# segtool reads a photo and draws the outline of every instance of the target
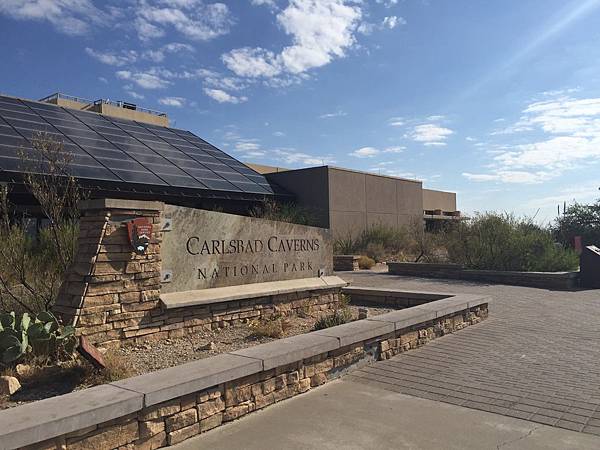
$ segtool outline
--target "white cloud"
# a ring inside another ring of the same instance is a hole
[[[181,97],[163,97],[158,100],[158,102],[162,105],[174,107],[181,107],[185,106],[186,102],[186,99]]]
[[[373,147],[362,147],[350,153],[350,155],[355,157],[362,158],[368,158],[373,157],[379,154],[380,152],[381,151]]]
[[[384,153],[399,153],[403,152],[406,148],[407,147],[401,146],[392,146],[384,149]]]
[[[313,68],[324,66],[336,58],[344,57],[348,49],[354,45],[355,41],[354,33],[363,14],[359,6],[347,4],[344,0],[291,0],[288,6],[277,14],[277,22],[292,39],[292,45],[283,48],[279,54],[262,48],[246,48],[235,49],[222,56],[223,63],[238,76],[251,77],[274,77],[285,73],[300,74]]]
[[[273,0],[251,0],[251,4],[257,6],[267,6],[271,8],[276,8],[277,6],[275,1]]]
[[[165,59],[167,54],[179,53],[183,51],[191,52],[195,51],[193,47],[187,44],[181,43],[172,43],[164,45],[160,48],[156,49],[151,49],[147,50],[142,53],[142,57],[157,63],[161,62]]]
[[[388,125],[391,126],[396,127],[400,127],[405,125],[405,121],[404,118],[400,117],[393,117],[389,119],[388,120]]]
[[[336,162],[331,156],[327,155],[312,155],[300,152],[293,149],[278,149],[273,151],[278,157],[279,160],[287,164],[296,164],[300,163],[306,165],[325,165],[330,164]]]
[[[281,137],[285,136],[285,133],[280,131],[277,131],[272,134],[277,137]]]
[[[390,8],[398,4],[398,0],[376,0],[376,3],[379,4],[383,4],[386,8]]]
[[[21,20],[30,20],[47,21],[53,25],[58,31],[70,35],[82,35],[90,32],[90,24],[94,23],[100,25],[109,22],[109,15],[95,6],[91,0],[2,0],[0,3],[0,14]]]
[[[577,168],[583,163],[600,162],[600,98],[591,98],[577,99],[562,96],[562,92],[557,92],[558,98],[532,103],[525,108],[519,120],[514,124],[493,134],[502,135],[530,132],[536,132],[529,142],[523,143],[523,137],[518,144],[506,145],[494,153],[492,167],[494,173],[489,176],[504,182],[521,182],[526,183],[542,181],[560,176],[564,171]],[[501,176],[507,174],[518,174],[514,177]]]
[[[367,22],[363,22],[358,26],[357,31],[362,34],[366,35],[370,35],[375,31],[379,31],[387,29],[393,29],[400,25],[406,25],[406,20],[401,17],[393,15],[394,16],[385,16],[383,20],[378,24]]]
[[[256,151],[260,149],[260,146],[256,141],[252,140],[239,140],[235,145],[235,150],[242,152],[245,152]]]
[[[520,171],[500,170],[494,173],[482,174],[477,174],[465,172],[462,175],[469,180],[477,182],[485,182],[494,181],[512,184],[539,184],[552,178],[553,174],[542,171],[536,172]]]
[[[155,74],[148,72],[133,72],[125,70],[117,71],[116,74],[117,78],[124,80],[130,81],[136,83],[140,87],[146,89],[158,89],[165,88],[171,84],[171,82],[167,80],[161,78]]]
[[[212,98],[220,103],[229,103],[236,104],[241,103],[247,101],[247,97],[243,96],[238,97],[230,94],[220,89],[204,88],[205,94]]]
[[[478,139],[468,136],[465,139],[466,141],[471,142],[476,142],[477,140]]]
[[[207,4],[200,0],[178,0],[174,1],[154,0],[139,0],[136,10],[135,25],[141,40],[148,40],[158,37],[164,36],[166,28],[171,27],[189,39],[200,41],[207,41],[228,33],[233,22],[228,6],[222,3],[213,3]]]
[[[386,16],[383,21],[382,23],[382,27],[390,29],[394,29],[395,28],[399,25],[404,25],[407,23],[405,19],[401,17],[395,16]]]
[[[330,118],[340,117],[347,116],[347,113],[343,111],[339,110],[338,111],[330,113],[326,113],[319,116],[319,118],[323,119]]]
[[[426,146],[445,146],[447,138],[455,133],[450,129],[436,124],[430,123],[428,124],[423,124],[415,126],[408,136],[408,137],[417,142],[421,142]]]
[[[143,95],[131,90],[126,90],[127,94],[133,98],[139,100],[146,98]]]
[[[104,64],[115,66],[119,67],[136,62],[138,58],[137,52],[132,50],[126,51],[122,51],[118,53],[107,51],[109,52],[105,52],[97,51],[91,48],[87,47],[85,49],[86,53],[95,59]]]

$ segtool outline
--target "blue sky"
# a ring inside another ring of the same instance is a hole
[[[555,217],[558,202],[591,201],[598,197],[600,158],[600,0],[517,0],[497,2],[478,0],[242,0],[219,3],[207,0],[132,0],[120,2],[81,0],[0,0],[0,93],[36,99],[57,91],[92,99],[124,100],[167,112],[177,127],[190,129],[241,160],[290,167],[327,164],[423,180],[426,187],[458,192],[459,209],[467,212],[493,210],[533,215],[542,223]]]

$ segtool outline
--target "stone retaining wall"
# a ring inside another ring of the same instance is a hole
[[[424,305],[389,313],[331,328],[268,343],[120,381],[29,404],[0,412],[0,448],[57,449],[153,449],[174,444],[287,398],[300,394],[338,377],[355,367],[424,345],[431,340],[479,322],[487,317],[489,298],[469,295],[457,295]]]
[[[510,271],[477,270],[465,269],[462,265],[450,264],[439,264],[396,262],[387,262],[389,274],[430,278],[458,279],[479,282],[483,282],[522,286],[562,290],[570,290],[579,286],[579,272],[532,272]]]
[[[360,256],[354,255],[333,255],[333,271],[356,271],[360,270],[359,263]]]

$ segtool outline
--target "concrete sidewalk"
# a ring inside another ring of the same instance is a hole
[[[175,446],[179,450],[209,448],[213,450],[238,448],[263,450],[268,449],[447,449],[600,449],[600,437],[453,405],[400,394],[374,386],[354,382],[348,379],[342,379],[327,384],[307,393],[280,403]]]

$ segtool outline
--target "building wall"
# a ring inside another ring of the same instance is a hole
[[[328,168],[324,166],[295,170],[290,170],[281,172],[269,173],[266,175],[268,180],[275,183],[296,196],[296,201],[298,205],[308,208],[314,219],[314,225],[324,228],[329,228],[330,224],[328,186]]]
[[[457,210],[456,197],[456,193],[425,189],[423,189],[423,210],[441,210],[447,212],[452,212]]]
[[[278,167],[247,164],[253,169],[266,174],[268,179],[296,195],[298,204],[309,208],[316,212],[317,226],[332,228],[334,238],[346,236],[350,234],[355,236],[362,231],[376,225],[395,227],[409,226],[416,221],[423,221],[425,209],[441,209],[445,211],[456,211],[456,193],[423,189],[421,181],[404,179],[327,166],[295,170],[286,170]]]
[[[128,120],[133,120],[154,125],[168,127],[169,125],[169,118],[165,115],[161,115],[151,114],[146,112],[119,107],[104,103],[100,104],[100,113],[105,115]]]
[[[379,224],[394,227],[409,225],[415,220],[422,220],[423,214],[422,183],[419,181],[407,180],[336,168],[329,168],[329,186],[330,226],[335,236],[355,235],[368,228]]]
[[[261,174],[267,174],[285,171],[291,170],[285,168],[273,166],[259,164],[251,163],[245,163],[246,165],[257,172]]]
[[[151,114],[147,112],[136,110],[132,110],[103,103],[96,105],[92,103],[85,103],[72,100],[65,98],[60,97],[48,101],[59,106],[71,109],[82,110],[99,113],[109,116],[123,119],[139,121],[139,122],[168,127],[169,125],[169,120],[166,114],[161,116],[155,114]]]

